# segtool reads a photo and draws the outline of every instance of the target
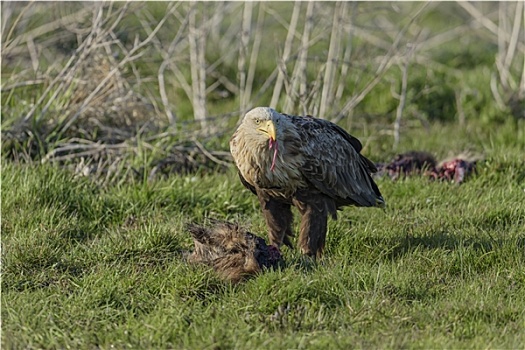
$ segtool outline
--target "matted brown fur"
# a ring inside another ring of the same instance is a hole
[[[221,278],[236,283],[242,281],[261,272],[265,268],[276,267],[281,259],[279,251],[276,247],[268,246],[263,239],[243,229],[240,225],[228,222],[215,220],[210,220],[211,225],[205,226],[198,225],[193,223],[188,225],[188,230],[194,239],[195,249],[187,260],[192,263],[203,263],[213,267]]]

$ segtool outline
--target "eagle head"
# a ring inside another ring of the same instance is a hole
[[[278,137],[281,136],[281,131],[279,127],[281,116],[280,114],[271,108],[267,107],[257,107],[247,112],[242,122],[245,131],[252,130],[256,132],[249,136],[266,140],[268,139],[273,142],[277,142]]]
[[[241,124],[241,126],[249,137],[255,142],[266,142],[268,139],[268,149],[273,150],[272,159],[272,164],[270,170],[274,170],[279,148],[279,140],[282,138],[283,132],[282,126],[283,116],[271,108],[267,107],[258,107],[249,111],[245,116]]]

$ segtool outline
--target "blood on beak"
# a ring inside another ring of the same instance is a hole
[[[269,137],[269,149],[273,149],[272,162],[270,168],[271,171],[273,172],[275,168],[276,164],[277,157],[278,151],[278,143],[276,139],[276,131],[274,122],[271,120],[267,120],[269,121],[264,122],[264,124],[260,126],[257,130],[265,134]]]
[[[273,122],[274,121],[268,120],[270,121],[266,121],[262,126],[258,128],[258,130],[268,135],[268,136],[272,141],[276,141],[276,133],[275,126]]]

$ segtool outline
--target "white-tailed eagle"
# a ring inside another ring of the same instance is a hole
[[[301,214],[299,245],[302,252],[310,256],[319,257],[324,247],[327,228],[327,219],[329,214],[336,220],[336,212],[340,207],[350,205],[369,207],[378,206],[383,207],[385,202],[377,186],[370,175],[377,170],[374,164],[360,153],[362,146],[360,141],[335,124],[325,120],[308,116],[297,116],[282,114],[269,107],[257,107],[247,113],[230,140],[230,149],[242,182],[245,186],[258,196],[269,231],[270,242],[278,247],[284,243],[291,247],[291,242],[293,217],[290,205],[296,206]]]

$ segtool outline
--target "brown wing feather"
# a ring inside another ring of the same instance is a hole
[[[352,204],[360,206],[376,206],[384,202],[378,188],[372,179],[370,173],[377,171],[373,163],[359,153],[362,147],[358,139],[350,135],[340,127],[326,120],[315,118],[309,116],[305,117],[288,116],[296,126],[303,142],[302,149],[305,161],[301,170],[306,179],[320,191],[334,199],[339,205]]]
[[[240,172],[241,171],[238,171],[238,175],[242,184],[254,194],[258,195],[257,194],[255,187],[248,183],[245,178],[244,178]]]

